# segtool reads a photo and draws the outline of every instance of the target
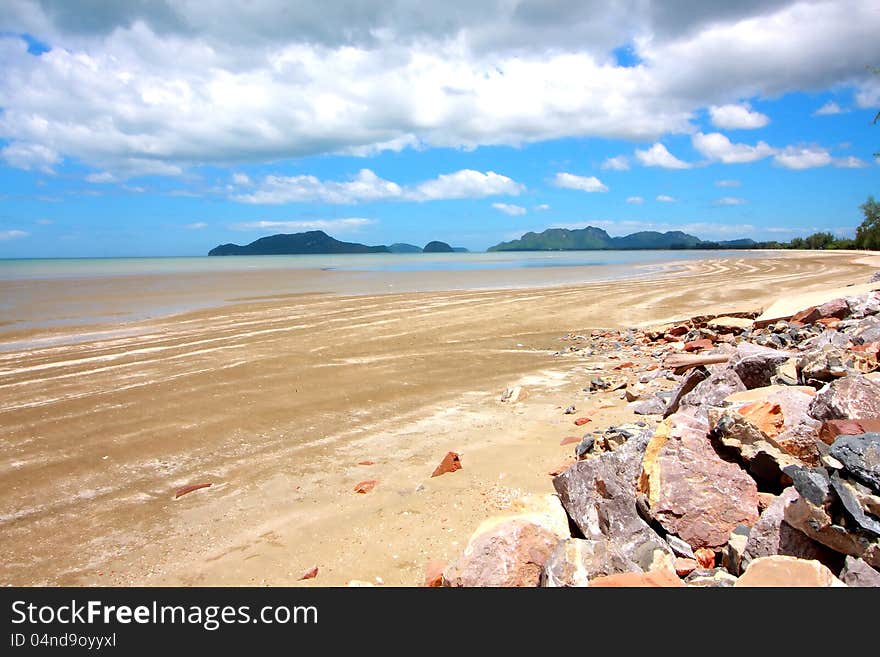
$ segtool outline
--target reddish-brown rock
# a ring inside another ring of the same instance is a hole
[[[677,535],[693,547],[717,547],[725,544],[732,530],[739,525],[751,526],[758,518],[757,488],[754,480],[736,464],[725,461],[715,452],[708,436],[708,425],[699,418],[683,413],[676,413],[659,425],[648,445],[643,459],[639,490],[646,494],[651,515],[670,533]]]
[[[706,338],[700,339],[685,343],[684,349],[688,352],[700,351],[700,350],[712,348],[713,342]]]
[[[675,337],[679,337],[685,335],[689,330],[688,326],[680,325],[669,329],[667,332],[667,335]]]
[[[446,566],[444,562],[436,560],[430,560],[426,566],[425,571],[424,587],[442,587],[443,581],[443,572]]]
[[[448,452],[440,463],[435,469],[432,474],[431,477],[439,476],[448,473],[454,472],[462,468],[459,454],[455,452]]]
[[[374,461],[370,460],[365,460],[358,462],[358,465],[363,466],[367,466],[374,465]]]
[[[738,413],[750,422],[769,438],[774,438],[782,432],[785,422],[785,418],[780,405],[767,402],[760,401],[749,404],[738,409]]]
[[[574,436],[567,436],[560,441],[560,445],[563,446],[569,444],[579,443],[581,440],[581,438]]]
[[[709,569],[714,568],[716,559],[716,555],[714,550],[704,547],[694,549],[696,560],[702,568]]]
[[[828,420],[824,422],[819,432],[819,436],[826,444],[831,445],[838,436],[843,435],[858,435],[870,432],[880,432],[880,417],[875,417],[856,420],[850,419]]]
[[[365,494],[373,490],[378,483],[378,480],[365,480],[358,483],[354,488],[354,492],[358,493]]]
[[[630,361],[626,361],[617,365],[612,369],[616,370],[620,370],[633,367],[634,366],[634,362]]]
[[[680,577],[685,577],[696,569],[701,566],[696,560],[682,557],[677,557],[675,560],[675,568],[676,574]]]
[[[756,559],[750,563],[745,572],[733,586],[738,587],[840,587],[846,585],[835,577],[832,571],[818,561],[800,559],[790,556],[774,555]]]
[[[812,306],[797,313],[790,318],[790,321],[805,324],[809,324],[814,322],[821,317],[816,306]]]
[[[211,487],[213,483],[200,483],[198,484],[193,484],[187,485],[177,489],[175,493],[175,500],[191,492],[205,488]]]
[[[777,496],[771,493],[763,492],[758,492],[758,504],[759,510],[763,512],[766,509],[777,499]]]
[[[860,374],[851,374],[840,379],[833,381],[821,389],[814,399],[810,407],[810,414],[818,420],[847,419],[868,419],[880,416],[880,383],[875,382]]]
[[[305,580],[312,579],[317,577],[319,571],[318,566],[314,566],[303,573],[299,578],[300,581]]]
[[[590,587],[614,587],[618,588],[637,587],[681,587],[685,586],[674,571],[664,569],[640,573],[620,573],[597,578],[590,581]]]
[[[580,417],[580,418],[575,419],[574,424],[578,426],[582,426],[590,422],[592,418],[586,417]]]

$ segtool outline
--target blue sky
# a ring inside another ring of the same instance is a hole
[[[880,125],[871,124],[880,103],[880,77],[866,68],[880,63],[880,13],[871,2],[744,2],[735,7],[688,7],[686,3],[653,3],[451,2],[441,7],[409,2],[363,3],[361,14],[332,1],[316,7],[265,0],[218,13],[213,0],[185,4],[146,0],[105,7],[88,3],[14,0],[0,8],[0,188],[0,257],[200,255],[221,242],[247,243],[263,235],[320,228],[340,239],[372,244],[442,240],[478,251],[532,229],[594,225],[618,236],[640,230],[684,230],[706,239],[787,239],[822,229],[849,236],[861,220],[859,206],[871,193],[880,196]]]

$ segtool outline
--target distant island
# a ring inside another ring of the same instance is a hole
[[[339,254],[388,253],[433,253],[468,252],[466,248],[458,247],[454,248],[444,242],[434,241],[428,243],[424,249],[414,245],[403,243],[396,243],[389,247],[384,245],[372,246],[356,243],[339,241],[320,230],[289,234],[278,234],[260,238],[244,246],[230,243],[217,246],[209,251],[208,256],[254,255]]]
[[[588,226],[582,229],[573,229],[551,228],[540,233],[528,232],[519,239],[500,243],[489,248],[488,252],[509,251],[551,251],[574,250],[656,250],[681,249],[754,248],[758,243],[751,239],[741,239],[717,242],[713,241],[709,242],[680,231],[673,231],[662,233],[654,231],[643,231],[620,237],[611,237],[604,229]]]

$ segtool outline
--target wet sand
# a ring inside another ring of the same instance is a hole
[[[479,521],[521,494],[553,492],[547,471],[571,454],[559,439],[582,433],[560,409],[574,402],[581,411],[595,410],[594,427],[623,418],[622,402],[613,394],[584,394],[589,366],[604,359],[554,357],[566,333],[669,321],[694,315],[759,308],[788,293],[866,282],[874,267],[850,254],[767,253],[765,257],[698,261],[679,272],[651,279],[527,289],[396,293],[343,296],[316,293],[228,303],[183,314],[129,322],[32,329],[0,326],[0,475],[0,583],[20,585],[277,585],[340,586],[353,579],[408,586],[420,584],[426,561],[453,559]],[[435,479],[429,475],[449,450],[460,452],[464,469]],[[525,385],[530,397],[514,406],[499,402],[500,391],[515,383]],[[174,500],[178,487],[205,482],[213,485]],[[367,495],[353,493],[354,484],[370,478],[380,483]],[[137,280],[132,280],[107,294],[137,294]],[[318,578],[298,583],[299,574],[317,564]]]

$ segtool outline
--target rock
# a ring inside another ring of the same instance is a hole
[[[520,386],[513,386],[515,387],[510,387],[504,390],[501,396],[501,401],[506,402],[513,403],[524,400],[527,396],[527,391]]]
[[[574,414],[576,410],[576,408],[574,405],[570,405],[564,410],[564,414]]]
[[[708,321],[707,324],[709,328],[722,332],[740,333],[744,331],[752,328],[754,324],[754,320],[736,317],[722,316]]]
[[[737,465],[722,460],[714,450],[707,436],[708,426],[698,419],[678,412],[659,425],[646,449],[638,490],[646,494],[652,516],[670,533],[676,534],[695,548],[723,546],[733,528],[740,524],[751,525],[757,520],[757,488],[754,481]]]
[[[853,484],[842,478],[835,472],[831,477],[831,485],[834,489],[848,517],[865,532],[876,537],[880,537],[880,523],[867,514],[863,507],[862,500],[870,500],[870,496],[861,491]]]
[[[569,444],[579,443],[582,439],[575,436],[567,436],[562,439],[559,444],[562,446]]]
[[[851,587],[880,587],[880,572],[874,569],[862,560],[848,556],[845,559],[844,567],[840,573],[840,579],[846,584]]]
[[[682,587],[684,585],[673,570],[660,570],[643,573],[625,573],[605,576],[596,578],[590,582],[590,587]]]
[[[212,483],[208,482],[204,483],[194,484],[187,485],[177,489],[175,493],[174,499],[177,499],[189,493],[202,489],[207,488],[212,486]]]
[[[799,383],[798,362],[796,358],[790,358],[777,366],[776,373],[771,382],[789,386],[795,386]]]
[[[722,566],[730,573],[736,576],[740,575],[743,569],[743,561],[751,528],[741,525],[734,529],[729,536],[728,542],[722,553]],[[757,524],[760,523],[760,517]]]
[[[820,440],[831,446],[839,435],[857,435],[872,432],[880,432],[880,417],[874,417],[857,420],[842,419],[838,420],[828,420],[823,423],[819,433]]]
[[[625,395],[624,397],[627,402],[633,402],[639,400],[644,393],[646,387],[640,383],[633,386],[628,386],[625,390]]]
[[[754,345],[748,342],[742,342],[737,346],[737,350],[730,360],[728,365],[738,376],[747,389],[763,387],[770,385],[777,367],[795,355],[789,352]]]
[[[664,413],[664,417],[667,417],[678,411],[680,403],[683,397],[693,390],[700,383],[709,378],[708,371],[703,367],[695,367],[686,374],[674,391]]]
[[[570,467],[574,461],[570,459],[562,462],[547,472],[548,475],[553,477],[557,476],[562,473]]]
[[[777,554],[806,559],[814,559],[831,566],[836,560],[834,554],[827,548],[812,540],[803,533],[793,527],[784,520],[786,506],[799,499],[799,495],[794,487],[787,487],[761,515],[759,519],[749,531],[742,558],[743,566],[758,558]]]
[[[857,479],[875,491],[880,493],[880,433],[875,432],[856,435],[849,435],[839,436],[831,447],[830,454],[844,465],[847,471],[851,473]]]
[[[813,399],[816,395],[816,390],[809,386],[768,385],[764,387],[756,388],[731,394],[724,400],[724,404],[728,406],[736,406],[743,405],[757,401],[777,401],[779,397],[778,393],[787,394],[795,391],[803,393]]]
[[[578,459],[584,458],[592,449],[596,439],[591,435],[588,434],[583,437],[575,449],[575,454]]]
[[[545,563],[540,585],[547,587],[581,587],[588,586],[591,579],[616,573],[643,571],[638,565],[625,557],[607,540],[588,540],[576,538],[570,538],[559,542]]]
[[[378,480],[365,480],[358,483],[354,488],[354,492],[358,493],[365,494],[373,490],[378,483]]]
[[[675,560],[675,572],[680,577],[684,577],[688,575],[698,568],[699,564],[696,560],[682,557],[677,557]]]
[[[806,352],[797,359],[801,377],[805,383],[820,387],[822,383],[834,380],[847,375],[851,368],[854,359],[841,349],[832,345],[823,346]]]
[[[655,548],[670,553],[668,546],[639,515],[636,505],[635,486],[642,458],[648,439],[645,433],[631,438],[616,450],[580,461],[553,480],[554,486],[568,515],[586,539],[595,540],[607,539],[624,556],[644,568],[650,565]]]
[[[662,415],[665,411],[668,405],[660,398],[656,396],[650,398],[631,402],[627,408],[637,415]]]
[[[813,505],[825,507],[831,503],[833,498],[829,474],[822,468],[811,468],[793,467],[787,469],[786,473],[791,477],[795,488],[800,497],[805,499]]]
[[[855,296],[847,297],[847,302],[850,309],[849,313],[851,318],[860,319],[868,315],[875,315],[880,313],[880,292],[875,291]]]
[[[846,585],[835,577],[832,571],[818,561],[799,559],[795,557],[780,555],[775,555],[754,559],[743,574],[734,585],[738,587],[837,587]]]
[[[626,376],[620,375],[615,376],[605,376],[592,379],[590,383],[590,391],[595,391],[597,390],[610,392],[621,389],[627,386],[627,380]]]
[[[758,492],[759,511],[763,512],[765,510],[776,500],[778,496],[765,492]]]
[[[577,426],[582,426],[590,422],[592,418],[586,417],[580,417],[575,420],[574,423]]]
[[[721,568],[713,569],[697,569],[684,579],[688,587],[731,587],[735,585],[737,578]]]
[[[702,568],[710,569],[714,567],[715,565],[716,556],[714,550],[705,547],[701,547],[694,550],[696,560]]]
[[[867,419],[880,416],[880,385],[861,374],[850,374],[850,375],[832,382],[821,389],[817,394],[810,407],[810,415],[814,418],[821,421],[837,419]]]
[[[361,580],[354,579],[349,581],[346,585],[348,587],[374,587],[375,585],[374,583]]]
[[[431,478],[436,477],[448,473],[454,472],[462,468],[459,453],[449,451],[444,457],[432,473]]]
[[[443,572],[446,566],[444,562],[436,560],[432,560],[426,565],[425,572],[424,582],[423,586],[431,588],[438,587],[442,587],[443,583]]]
[[[693,549],[687,542],[676,536],[669,534],[665,538],[665,539],[671,548],[674,554],[683,557],[692,559],[696,559]]]
[[[300,581],[305,580],[312,579],[317,577],[319,571],[318,566],[315,566],[302,573],[302,575],[298,578]]]
[[[725,399],[738,392],[747,390],[745,386],[734,371],[728,368],[723,368],[710,375],[707,379],[700,382],[689,392],[681,397],[680,408],[699,408],[705,411],[712,407],[721,406]]]
[[[374,461],[370,460],[364,460],[358,462],[357,465],[362,466],[366,466],[375,465]]]
[[[763,401],[757,401],[739,408],[737,411],[741,416],[752,424],[768,438],[775,438],[782,432],[785,421],[781,405]]]
[[[712,348],[714,343],[711,340],[704,338],[692,341],[685,343],[684,349],[686,352],[690,352],[699,351]]]

